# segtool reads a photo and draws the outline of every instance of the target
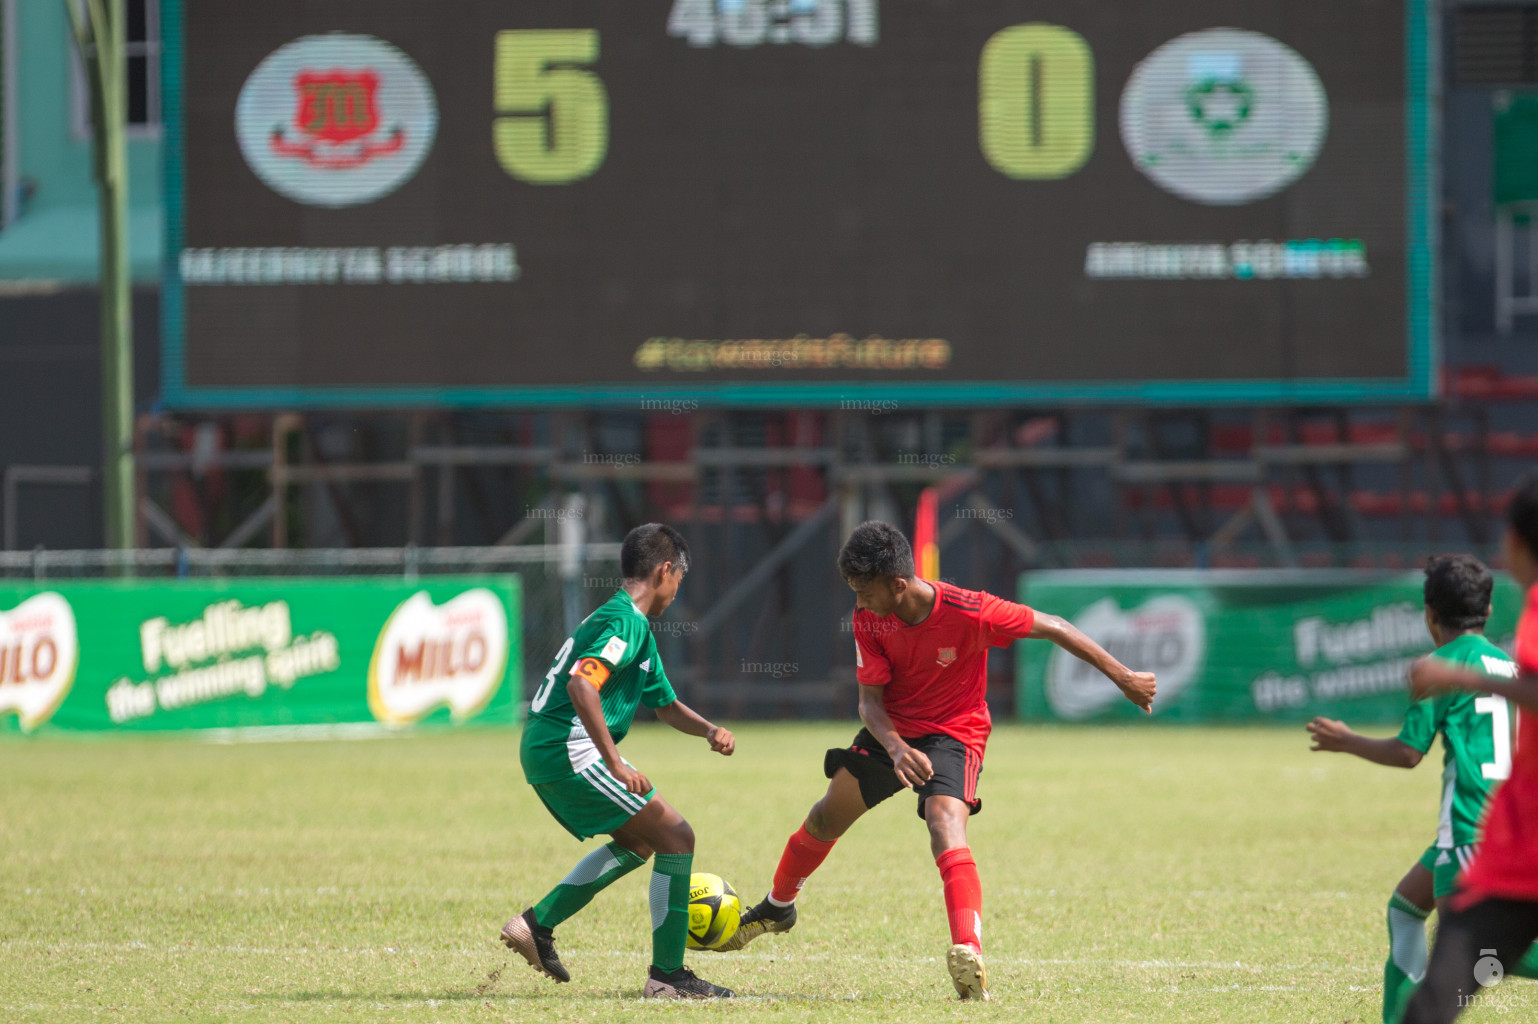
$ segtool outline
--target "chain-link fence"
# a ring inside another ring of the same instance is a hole
[[[719,559],[735,557],[728,538],[719,538],[672,610],[653,624],[658,646],[679,695],[704,712],[734,719],[760,717],[849,717],[854,711],[854,670],[848,623],[849,596],[824,571],[807,574],[792,565],[780,576],[728,566],[713,575],[706,570]],[[449,575],[517,574],[522,580],[523,696],[533,694],[560,645],[582,620],[620,586],[619,543],[471,547],[420,547],[327,549],[211,549],[191,547],[132,550],[66,550],[0,551],[0,579],[36,581],[102,578],[177,579],[344,576],[404,579]],[[1286,547],[1252,542],[1205,550],[1174,543],[1058,544],[1043,542],[1033,566],[1002,564],[995,556],[979,560],[966,544],[950,549],[942,565],[944,578],[963,586],[987,588],[1008,598],[1016,597],[1020,569],[1129,567],[1364,568],[1413,570],[1425,563],[1427,544],[1382,544],[1372,547],[1298,543]],[[1014,660],[1001,655],[990,662],[990,699],[1001,718],[1012,712],[1016,688]]]

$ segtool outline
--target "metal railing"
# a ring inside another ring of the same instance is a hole
[[[491,547],[415,547],[324,549],[210,549],[193,547],[114,550],[109,549],[0,551],[0,573],[6,576],[29,575],[39,580],[60,576],[83,577],[107,574],[197,576],[252,574],[374,575],[399,573],[409,578],[417,574],[511,571],[530,566],[558,566],[574,576],[588,563],[618,562],[620,543],[594,543],[577,547],[569,545],[534,545]]]
[[[53,581],[95,579],[203,579],[241,577],[328,576],[400,577],[409,580],[432,576],[518,573],[522,583],[525,695],[546,671],[553,653],[587,613],[607,596],[619,574],[619,543],[595,543],[582,545],[536,545],[489,547],[310,549],[208,549],[191,547],[114,550],[64,550],[0,551],[0,584],[8,580],[36,585]]]

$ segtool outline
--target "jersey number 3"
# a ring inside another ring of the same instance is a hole
[[[568,638],[559,650],[554,662],[543,683],[536,692],[530,704],[530,713],[537,713],[542,710],[548,701],[557,679],[564,666],[566,661],[574,646],[574,638]],[[1509,753],[1506,761],[1509,766]]]

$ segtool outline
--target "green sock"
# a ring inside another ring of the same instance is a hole
[[[589,853],[534,907],[534,918],[544,928],[553,928],[573,916],[590,902],[602,890],[631,871],[645,863],[644,858],[613,841]]]
[[[692,854],[659,854],[655,855],[649,895],[653,937],[653,967],[665,972],[674,972],[683,966],[688,930],[689,883],[692,870]]]
[[[1383,1024],[1399,1024],[1404,1010],[1426,973],[1428,958],[1425,922],[1430,912],[1419,908],[1396,891],[1389,902],[1387,914],[1390,954],[1384,968]]]
[[[1508,972],[1513,976],[1531,979],[1538,979],[1538,943],[1535,943],[1527,952],[1517,965]]]

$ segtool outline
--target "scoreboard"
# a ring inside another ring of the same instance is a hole
[[[1430,397],[1435,346],[1435,21],[1431,0],[1180,0],[1131,6],[1118,0],[466,0],[164,0],[167,222],[163,398],[175,407],[671,404],[845,407],[1096,402],[1384,401]]]

